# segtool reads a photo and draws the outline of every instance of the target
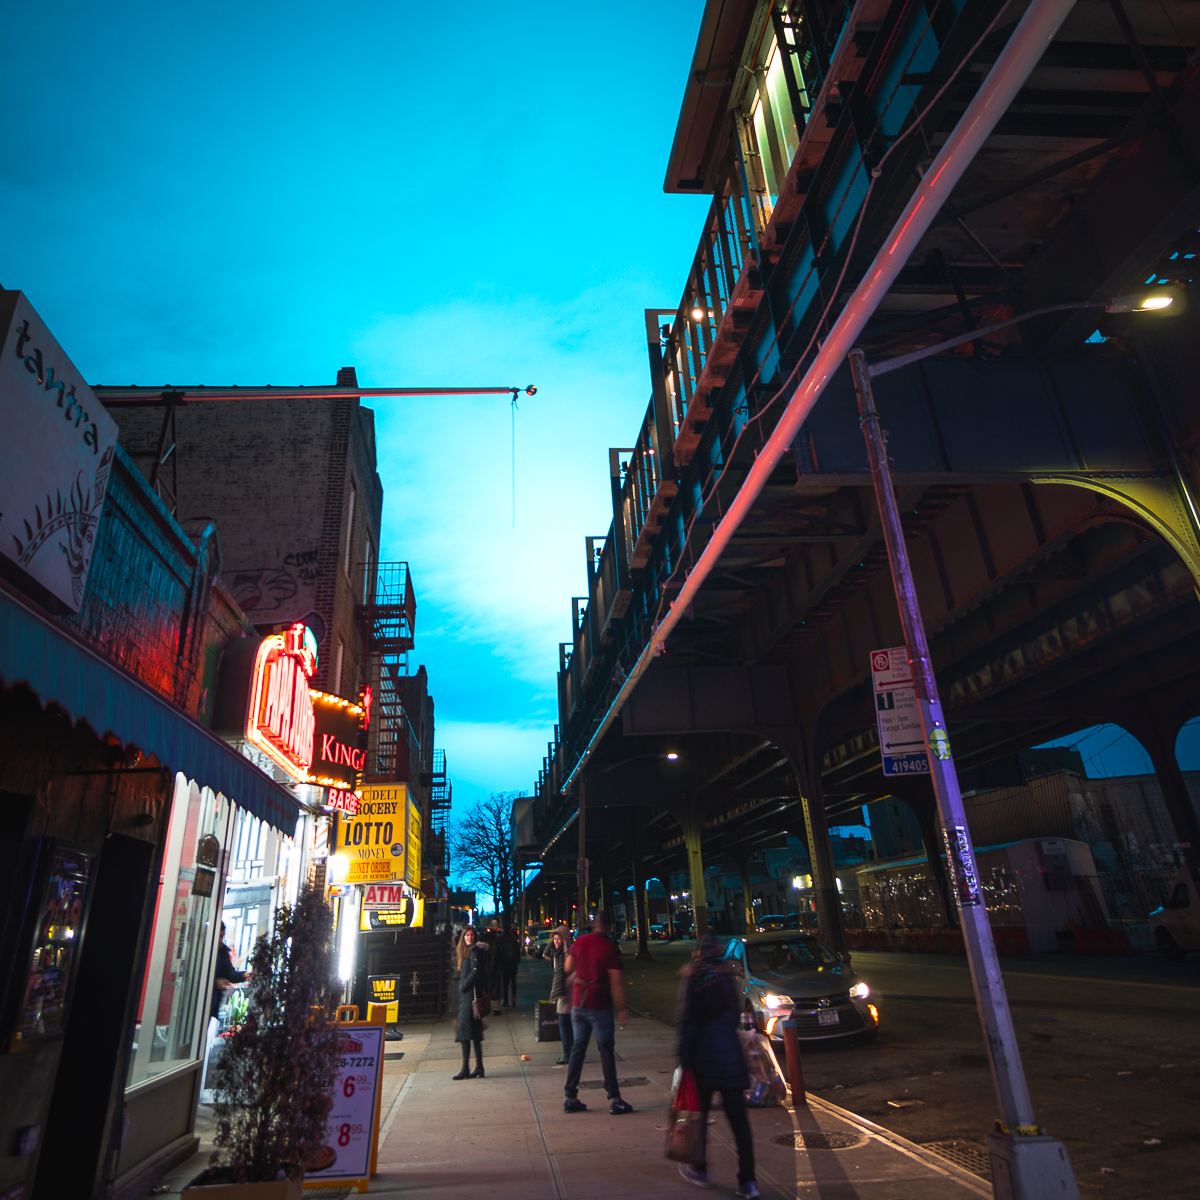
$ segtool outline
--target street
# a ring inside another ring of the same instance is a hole
[[[1038,1120],[1067,1145],[1083,1196],[1170,1199],[1195,1196],[1200,1168],[1200,1089],[1195,1082],[1200,1056],[1200,1032],[1195,1013],[1200,991],[1200,959],[1173,965],[1159,958],[1078,958],[1062,955],[1002,959],[1008,992]],[[963,1141],[981,1144],[997,1110],[965,958],[866,952],[853,955],[853,964],[877,996],[883,1022],[874,1044],[803,1051],[803,1067],[808,1089],[917,1143]],[[651,943],[652,963],[633,962],[634,945],[623,942],[630,1004],[666,1023],[674,1020],[678,971],[691,955],[692,942]]]

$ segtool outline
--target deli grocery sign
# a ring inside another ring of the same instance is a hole
[[[119,429],[21,292],[0,290],[0,416],[5,434],[0,454],[0,554],[15,568],[18,581],[33,580],[39,599],[72,611],[80,610]]]
[[[420,885],[421,812],[409,796],[406,784],[362,787],[358,811],[353,814],[341,812],[336,814],[336,844],[333,851],[348,860],[347,883],[379,884],[404,881],[415,887]]]

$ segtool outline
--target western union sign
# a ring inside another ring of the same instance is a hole
[[[420,882],[421,813],[409,797],[405,784],[363,787],[358,813],[336,812],[337,822],[336,852],[350,860],[346,882],[373,884],[405,881],[417,888]]]

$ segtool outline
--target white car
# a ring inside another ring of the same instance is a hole
[[[1163,906],[1149,913],[1149,921],[1158,949],[1168,960],[1177,961],[1184,959],[1189,951],[1200,951],[1200,899],[1186,864],[1178,874],[1171,894]]]

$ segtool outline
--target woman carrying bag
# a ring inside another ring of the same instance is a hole
[[[701,1111],[692,1163],[678,1166],[681,1176],[700,1187],[709,1187],[705,1151],[707,1117],[714,1092],[719,1090],[738,1150],[738,1181],[737,1196],[753,1200],[759,1196],[756,1180],[753,1143],[744,1097],[750,1081],[739,1035],[741,1000],[733,978],[733,967],[723,959],[728,939],[707,936],[701,940],[691,963],[683,970],[678,1009],[678,1061],[684,1075],[693,1073]]]
[[[488,957],[485,947],[479,943],[476,929],[470,925],[462,935],[461,944],[465,948],[461,959],[459,988],[460,999],[455,1041],[462,1044],[462,1068],[452,1079],[483,1078],[485,1073],[482,1060],[483,1018],[490,1006],[490,1000],[486,991],[488,972]],[[471,1043],[475,1047],[476,1067],[473,1073],[469,1070]]]
[[[573,1044],[571,1005],[571,990],[565,972],[565,962],[570,949],[569,932],[566,927],[558,927],[553,933],[545,953],[553,968],[552,984],[549,999],[556,1002],[562,1054],[555,1065],[568,1065]]]

